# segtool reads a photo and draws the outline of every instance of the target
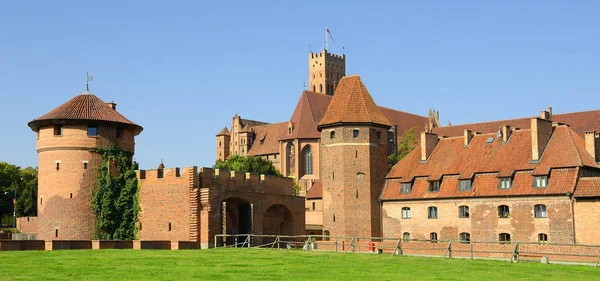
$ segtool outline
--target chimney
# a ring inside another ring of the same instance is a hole
[[[502,127],[502,140],[503,142],[507,142],[509,139],[512,132],[511,129],[511,127],[507,125],[506,125]]]
[[[532,152],[532,161],[539,161],[544,150],[552,134],[553,130],[552,122],[548,119],[542,118],[533,118],[531,121],[531,130]],[[548,111],[542,111],[542,115],[548,115]]]
[[[112,109],[116,111],[116,108],[117,104],[113,102],[110,102],[106,104],[109,105]]]
[[[587,152],[593,157],[594,161],[599,162],[600,158],[600,134],[595,131],[586,131],[585,134],[585,147]]]
[[[549,112],[550,119],[552,119],[553,115],[552,108],[553,107],[549,106],[547,111]]]
[[[438,135],[433,133],[423,132],[421,134],[421,160],[426,162],[439,140]]]
[[[548,111],[541,111],[540,116],[541,119],[547,120],[551,120],[551,113]]]
[[[468,146],[472,139],[474,135],[472,131],[468,129],[464,129],[464,145],[465,147]]]

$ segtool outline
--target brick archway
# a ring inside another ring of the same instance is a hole
[[[225,224],[225,234],[247,234],[252,233],[252,209],[251,204],[247,201],[240,198],[234,197],[221,201],[225,206],[225,216],[224,220]]]
[[[280,204],[276,204],[269,207],[265,212],[263,216],[263,226],[262,233],[269,235],[294,235],[294,220],[292,215],[288,208]]]

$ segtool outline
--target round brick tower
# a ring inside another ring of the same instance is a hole
[[[116,111],[116,104],[104,102],[87,90],[46,114],[28,123],[29,127],[37,133],[38,171],[38,227],[37,238],[43,240],[91,240],[93,235],[93,222],[94,218],[91,203],[91,191],[96,185],[97,171],[102,158],[91,150],[113,144],[117,144],[126,151],[134,152],[134,137],[142,131],[142,127],[132,122]]]

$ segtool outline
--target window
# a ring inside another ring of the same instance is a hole
[[[58,229],[55,229],[55,237],[58,237]]]
[[[410,219],[411,215],[410,212],[410,208],[408,207],[403,207],[402,210],[402,219]]]
[[[223,146],[222,145],[221,141],[219,141],[219,147]]]
[[[315,210],[316,208],[316,203],[314,202],[312,202],[312,210]]]
[[[506,233],[500,233],[499,236],[499,242],[504,243],[502,242],[506,243],[511,241],[510,234]]]
[[[432,181],[434,182],[429,182],[429,186],[428,191],[431,192],[439,192],[440,190],[440,181]]]
[[[85,161],[83,163],[83,168],[84,170],[88,168],[88,163],[89,162]]]
[[[465,232],[459,234],[459,239],[461,243],[470,243],[470,234]]]
[[[472,185],[472,181],[469,179],[467,180],[460,180],[459,183],[459,191],[467,191],[471,190]]]
[[[438,218],[437,213],[437,207],[431,206],[433,207],[428,207],[428,219],[436,219]]]
[[[312,175],[313,173],[313,160],[312,151],[310,147],[306,147],[304,151],[304,171],[306,175]]]
[[[321,92],[322,94],[323,90],[323,85],[321,84],[319,84],[319,92]],[[322,73],[320,76],[322,77]]]
[[[89,137],[93,137],[97,136],[98,130],[97,132],[97,127],[95,126],[88,126],[87,130],[87,134]]]
[[[353,129],[353,138],[358,138],[359,134],[359,130],[355,129],[354,131]]]
[[[412,183],[408,182],[410,183],[402,183],[401,186],[401,190],[400,192],[404,194],[411,193],[412,189]]]
[[[437,233],[433,232],[431,233],[430,234],[430,241],[433,242],[437,242],[438,238],[438,237]]]
[[[57,136],[62,136],[63,132],[63,128],[62,125],[55,125],[54,128],[54,135]]]
[[[510,189],[512,185],[512,179],[510,178],[500,178],[498,188],[501,189]]]
[[[172,230],[172,226],[171,223],[168,223],[168,231],[171,231]]]
[[[335,139],[335,131],[331,131],[330,134],[330,139]]]
[[[288,128],[288,134],[291,134],[292,132],[292,128]],[[237,143],[236,142],[236,144],[237,144]]]
[[[376,136],[376,137],[378,141],[381,140],[381,132],[377,131]]]
[[[547,187],[548,183],[548,177],[546,176],[535,176],[534,178],[533,187],[536,188],[542,188]]]
[[[60,161],[56,161],[56,169],[57,171],[60,170]]]
[[[548,239],[547,234],[543,233],[539,233],[538,236],[538,242],[543,243],[549,242],[548,241]]]
[[[410,240],[410,233],[408,232],[404,232],[403,235],[403,240],[405,240],[405,242],[411,241]]]
[[[460,206],[459,209],[459,218],[468,218],[470,217],[469,208],[468,206]]]
[[[509,207],[505,205],[502,205],[498,207],[498,217],[501,218],[509,218],[510,216],[510,212]]]
[[[122,138],[123,134],[123,129],[121,128],[117,128],[116,131],[116,138]],[[219,146],[221,146],[221,142],[219,142]]]
[[[540,204],[536,205],[534,207],[535,218],[547,218],[547,216],[546,205]]]

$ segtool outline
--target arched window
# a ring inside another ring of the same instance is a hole
[[[409,219],[411,217],[410,214],[410,208],[408,207],[403,207],[402,210],[402,218],[405,219]]]
[[[221,141],[219,141],[219,147],[223,146],[222,145]]]
[[[547,218],[547,216],[546,205],[540,204],[534,206],[535,218]]]
[[[543,243],[549,242],[548,241],[548,239],[547,234],[543,233],[539,233],[538,236],[538,242]]]
[[[467,206],[460,206],[459,209],[459,218],[469,218],[470,214],[469,211],[469,207]]]
[[[312,151],[310,147],[311,146],[309,146],[304,149],[304,156],[303,154],[304,160],[304,174],[307,175],[312,175],[313,173],[313,160]]]
[[[509,218],[510,216],[510,211],[508,206],[504,205],[500,205],[498,208],[498,217],[501,218]]]
[[[335,131],[331,131],[330,134],[330,139],[335,139]]]
[[[359,134],[359,130],[358,129],[354,129],[356,130],[353,130],[353,138],[358,138]]]
[[[465,232],[459,234],[459,239],[461,242],[462,243],[470,243],[470,234]]]
[[[315,92],[316,92],[316,87],[314,84],[312,87],[312,91]]]
[[[436,232],[431,232],[430,235],[430,242],[436,243],[438,239],[438,236]]]
[[[504,241],[504,243],[509,242],[511,241],[510,234],[506,233],[500,233],[499,236],[499,242],[503,243]]]
[[[286,168],[287,172],[286,176],[294,176],[295,174],[295,148],[293,143],[289,142],[286,147],[286,156],[285,154],[286,160],[285,158],[286,164]]]
[[[319,92],[322,93],[323,91],[323,86],[321,83],[319,86]]]
[[[433,206],[432,207],[428,207],[428,219],[436,219],[438,218],[437,213],[437,207]]]
[[[404,232],[403,234],[403,238],[405,241],[403,242],[409,242],[410,240],[410,233],[408,232]]]

